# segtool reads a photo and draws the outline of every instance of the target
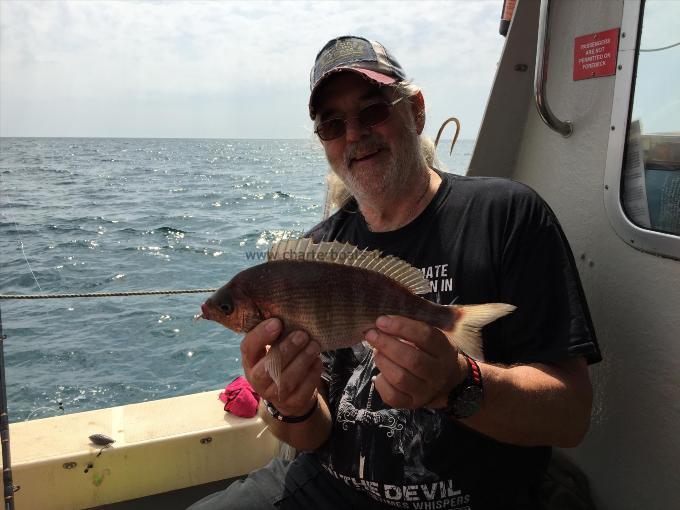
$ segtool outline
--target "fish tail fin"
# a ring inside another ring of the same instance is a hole
[[[265,369],[276,385],[278,390],[283,367],[282,364],[282,357],[278,342],[272,345],[265,356]]]
[[[450,305],[446,307],[450,309],[453,316],[453,321],[451,327],[444,330],[453,340],[458,348],[468,355],[478,360],[483,360],[484,358],[482,339],[480,331],[482,327],[514,311],[517,307],[503,303],[487,303],[489,304],[471,305]]]

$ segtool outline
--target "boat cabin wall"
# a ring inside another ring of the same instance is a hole
[[[550,129],[539,117],[532,93],[540,4],[539,0],[520,0],[499,65],[468,174],[508,177],[531,186],[549,203],[561,223],[572,247],[605,361],[591,367],[595,396],[591,428],[582,446],[564,451],[587,474],[598,509],[669,508],[676,506],[680,487],[677,463],[680,456],[680,387],[677,383],[680,366],[680,261],[639,251],[620,238],[609,221],[605,207],[605,172],[609,137],[612,130],[626,130],[626,125],[612,125],[612,107],[620,108],[622,101],[614,99],[615,76],[573,81],[574,38],[620,27],[620,49],[634,51],[637,34],[637,16],[624,18],[624,1],[606,0],[553,1],[551,6],[547,90],[547,101],[557,118],[573,122],[573,133],[568,139]],[[639,12],[640,2],[625,1],[626,12]],[[633,76],[632,69],[621,69],[616,72]]]

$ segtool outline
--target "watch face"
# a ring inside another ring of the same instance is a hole
[[[483,390],[478,386],[469,386],[464,388],[453,404],[454,415],[459,418],[463,418],[468,417],[475,413],[480,407],[483,396]]]

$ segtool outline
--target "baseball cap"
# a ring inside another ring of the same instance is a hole
[[[404,70],[398,62],[381,43],[356,36],[347,35],[330,40],[318,53],[313,67],[310,74],[310,88],[309,111],[311,119],[315,118],[314,104],[315,94],[321,82],[331,74],[341,71],[352,71],[360,74],[379,85],[388,85],[405,80],[406,76]]]

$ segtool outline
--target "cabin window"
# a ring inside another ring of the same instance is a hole
[[[604,183],[604,203],[609,222],[618,236],[632,247],[645,252],[680,260],[680,95],[677,91],[680,80],[680,36],[677,30],[677,21],[680,17],[680,2],[624,0],[614,86]]]
[[[641,14],[641,24],[636,51],[636,73],[631,91],[631,108],[622,167],[621,190],[621,205],[628,219],[639,228],[676,236],[680,235],[680,92],[680,33],[677,29],[677,21],[680,17],[680,2],[646,1]]]

